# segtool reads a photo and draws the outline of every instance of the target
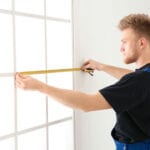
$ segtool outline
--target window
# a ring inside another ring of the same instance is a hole
[[[72,8],[72,0],[14,0],[16,1],[6,0],[4,1],[0,0],[0,42],[1,40],[0,49],[0,71],[0,117],[1,121],[0,126],[0,149],[7,150],[34,150],[32,149],[41,150],[74,150],[73,135],[73,111],[69,108],[38,92],[25,91],[15,88],[14,83],[14,78],[13,73],[23,71],[40,70],[51,69],[68,68],[72,68],[72,24],[71,20]],[[31,75],[34,77],[51,85],[63,88],[71,89],[73,88],[72,77],[72,72],[65,72],[63,73],[56,73],[44,75]]]

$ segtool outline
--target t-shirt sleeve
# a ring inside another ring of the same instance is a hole
[[[138,74],[131,73],[131,74],[124,76],[121,80],[114,84],[110,86],[104,88],[98,91],[105,97],[105,98],[112,107],[117,113],[119,113],[123,111],[127,110],[142,102],[144,98],[142,94],[140,94],[144,92],[140,91],[145,89],[140,87],[142,87],[143,83],[142,84],[143,79],[141,75],[136,75]]]

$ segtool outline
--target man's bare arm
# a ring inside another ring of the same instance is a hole
[[[47,95],[53,98],[57,101],[61,103],[74,109],[79,109],[87,112],[88,111],[92,111],[97,110],[108,109],[112,107],[109,104],[102,95],[98,92],[94,94],[87,94],[82,92],[71,90],[57,88],[46,84],[29,76],[24,76],[19,74],[17,75],[16,76],[16,84],[19,88],[27,90],[33,90],[38,91]]]
[[[93,70],[103,71],[118,79],[119,79],[123,76],[129,73],[133,72],[133,70],[122,68],[109,65],[101,63],[97,61],[93,60],[89,60],[85,62],[81,68],[83,69],[81,70],[86,70],[88,68],[95,69]]]

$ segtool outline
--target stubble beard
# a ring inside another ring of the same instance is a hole
[[[126,64],[130,64],[136,62],[137,58],[136,56],[131,56],[133,57],[128,57],[124,58],[124,63]]]

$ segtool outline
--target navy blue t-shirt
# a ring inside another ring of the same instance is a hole
[[[110,86],[104,88],[98,91],[102,94],[112,107],[115,110],[117,119],[115,126],[112,131],[112,135],[114,139],[118,140],[121,142],[129,143],[133,143],[144,140],[150,138],[150,72],[144,71],[145,68],[150,68],[150,64],[148,64],[133,72],[128,74],[124,76],[116,83]]]

